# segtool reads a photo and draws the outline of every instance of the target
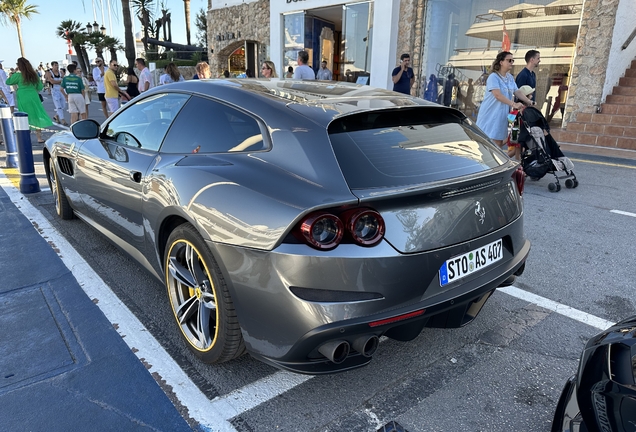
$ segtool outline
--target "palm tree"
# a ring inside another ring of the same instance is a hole
[[[97,57],[103,58],[103,51],[106,47],[104,41],[107,36],[98,31],[99,32],[92,32],[86,36],[87,42],[95,50]]]
[[[35,14],[39,14],[39,12],[36,5],[32,5],[26,4],[26,0],[0,0],[0,17],[5,24],[8,21],[14,25],[17,30],[21,54],[22,57],[25,57],[21,28],[21,20],[23,17],[29,19]]]
[[[148,51],[148,44],[147,40],[149,36],[149,28],[152,26],[153,20],[151,9],[154,5],[154,0],[130,0],[131,3],[138,18],[141,22],[143,28],[144,36],[143,41],[145,50]]]
[[[105,36],[103,39],[102,44],[104,48],[109,50],[110,54],[110,60],[117,60],[117,51],[124,48],[121,43],[118,39],[110,36]],[[133,64],[128,64],[131,65]]]
[[[83,28],[80,23],[73,20],[63,20],[55,31],[57,36],[66,40],[70,40],[77,55],[79,66],[86,73],[88,73],[88,67],[85,61],[82,45],[85,43],[84,33],[82,32]]]
[[[190,22],[190,0],[184,0],[185,18],[186,27],[186,31],[187,45],[191,45],[191,41]]]
[[[125,54],[129,67],[134,67],[135,63],[136,52],[135,47],[135,41],[134,36],[132,32],[132,21],[130,11],[130,0],[121,0],[122,2],[123,17],[125,33]]]

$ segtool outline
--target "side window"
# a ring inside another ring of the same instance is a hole
[[[136,102],[120,113],[110,122],[101,136],[127,146],[141,148],[155,151],[158,150],[172,122],[190,97],[189,95],[174,93],[163,93]]]
[[[242,112],[218,102],[201,97],[193,96],[181,111],[170,129],[161,149],[165,153],[219,153],[266,150],[267,145],[263,138],[263,134],[258,122],[250,116]]]

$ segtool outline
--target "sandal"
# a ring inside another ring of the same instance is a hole
[[[46,142],[44,141],[46,140],[38,140],[37,142],[41,144]]]
[[[59,119],[58,116],[53,116],[53,121],[57,123],[59,123]]]

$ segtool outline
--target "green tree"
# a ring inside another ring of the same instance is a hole
[[[202,7],[196,15],[195,20],[195,25],[197,28],[197,41],[198,45],[204,47],[207,53],[207,18],[205,10]]]
[[[131,3],[136,14],[142,25],[144,36],[143,40],[144,46],[145,51],[148,51],[148,44],[149,32],[152,31],[153,17],[151,10],[154,5],[154,0],[130,0]]]
[[[129,67],[134,67],[135,63],[136,52],[135,47],[135,41],[134,36],[132,32],[132,20],[130,12],[130,0],[122,0],[122,8],[123,14],[124,30],[125,54],[127,61]]]
[[[85,61],[84,54],[82,45],[85,43],[84,33],[82,32],[83,28],[80,23],[73,20],[63,20],[55,31],[57,36],[66,40],[70,40],[77,55],[79,66],[86,73],[88,73],[88,66]]]
[[[21,22],[22,18],[31,19],[34,14],[39,14],[39,12],[36,5],[26,4],[26,0],[0,0],[0,17],[5,25],[7,21],[15,26],[17,30],[21,54],[22,57],[25,57],[21,28]]]
[[[99,31],[97,32],[92,32],[87,35],[86,38],[87,43],[95,50],[97,57],[103,58],[103,50],[107,48],[105,41],[106,36]]]
[[[110,36],[105,36],[102,41],[104,48],[109,50],[110,54],[110,60],[117,60],[117,51],[124,48],[121,43],[118,39]],[[135,63],[131,64],[131,66]]]

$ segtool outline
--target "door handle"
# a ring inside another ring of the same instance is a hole
[[[141,172],[135,171],[130,171],[129,174],[130,178],[133,182],[140,183],[141,181],[142,176]]]

